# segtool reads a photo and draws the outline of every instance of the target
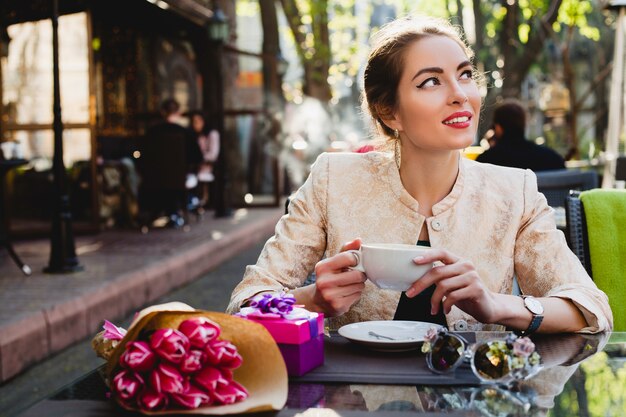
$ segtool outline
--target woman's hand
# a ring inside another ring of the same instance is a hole
[[[315,268],[316,278],[316,282],[313,289],[311,303],[316,306],[316,310],[323,312],[327,316],[337,316],[343,314],[348,311],[353,304],[358,301],[365,286],[366,277],[361,271],[351,270],[348,268],[356,265],[356,260],[354,255],[344,252],[353,249],[359,249],[361,245],[360,239],[356,239],[343,245],[340,253],[325,259],[317,263]]]
[[[437,285],[431,300],[431,314],[436,315],[443,300],[444,313],[448,314],[454,305],[482,323],[495,323],[498,319],[499,304],[495,301],[497,297],[484,285],[471,261],[462,259],[446,250],[442,249],[432,249],[421,257],[417,257],[414,261],[417,265],[439,262],[443,264],[436,266],[421,278],[416,281],[406,293],[409,298],[413,297],[432,285]]]

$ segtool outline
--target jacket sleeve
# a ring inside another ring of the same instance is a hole
[[[595,333],[612,329],[613,319],[606,294],[597,288],[578,259],[567,245],[563,233],[556,228],[553,209],[549,207],[543,194],[538,193],[536,175],[528,169],[525,174],[524,197],[524,211],[515,247],[515,268],[522,293],[537,296],[552,296],[571,300],[583,314],[587,322],[587,327],[581,329],[581,333]]]
[[[261,292],[272,291],[280,291],[286,288],[291,289],[301,286],[314,268],[316,263],[323,257],[326,247],[326,204],[328,180],[328,156],[322,153],[313,166],[308,179],[292,197],[287,214],[282,217],[277,224],[274,236],[267,241],[255,265],[247,266],[242,280],[233,291],[227,310],[228,313],[236,312],[246,300]]]

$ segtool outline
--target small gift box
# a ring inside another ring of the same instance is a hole
[[[295,301],[293,295],[284,293],[276,294],[265,293],[256,296],[251,300],[249,306],[242,308],[238,315],[263,325],[269,332],[277,343],[287,367],[288,374],[292,376],[300,376],[319,366],[324,363],[323,314],[311,312],[303,308],[294,305]]]

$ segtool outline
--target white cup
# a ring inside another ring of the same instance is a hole
[[[432,263],[420,265],[415,264],[412,260],[416,257],[422,255],[431,248],[423,246],[402,244],[379,243],[381,244],[362,244],[360,250],[349,250],[357,259],[357,265],[351,268],[365,273],[368,279],[381,289],[386,289],[400,291],[406,291],[414,282],[420,278],[432,268]]]

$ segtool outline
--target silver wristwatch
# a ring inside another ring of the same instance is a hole
[[[532,319],[527,329],[519,332],[522,335],[528,335],[534,333],[539,327],[543,319],[544,309],[540,301],[536,298],[532,296],[522,295],[525,307],[530,311],[532,315]]]

